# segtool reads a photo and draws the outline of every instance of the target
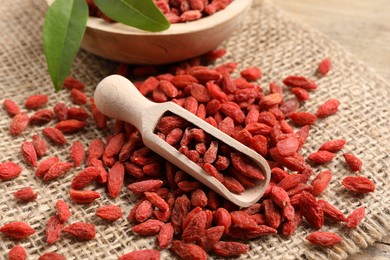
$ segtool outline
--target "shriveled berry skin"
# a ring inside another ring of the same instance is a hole
[[[1,227],[0,228],[0,232],[12,238],[17,239],[22,239],[26,238],[35,233],[35,231],[31,226],[24,222],[20,221],[18,222],[11,222],[6,224]]]
[[[306,236],[306,238],[309,242],[313,244],[322,246],[326,247],[328,246],[332,246],[341,242],[342,240],[342,238],[336,234],[331,232],[324,232],[316,231]]]
[[[93,224],[81,222],[77,222],[70,225],[63,229],[64,232],[71,234],[80,239],[85,240],[90,240],[95,238],[96,232],[95,227]]]
[[[96,215],[104,220],[113,221],[117,220],[122,217],[123,213],[120,207],[115,205],[108,205],[100,207],[96,211]]]
[[[117,259],[122,260],[148,260],[146,259],[155,260],[159,260],[160,258],[160,252],[156,250],[150,249],[143,249],[145,250],[141,250],[133,251],[124,255],[118,257],[120,258]]]
[[[26,260],[27,258],[27,254],[24,248],[25,247],[19,246],[21,245],[17,245],[12,248],[11,249],[8,254],[8,259],[11,260]]]
[[[3,180],[9,180],[15,178],[19,176],[23,169],[20,166],[13,162],[7,161],[9,162],[6,162],[0,163],[0,179]]]
[[[346,176],[342,181],[342,185],[349,190],[354,192],[363,194],[375,191],[375,183],[369,179],[365,177],[361,176]]]
[[[54,252],[50,252],[46,253],[42,255],[37,259],[39,260],[66,260],[66,258],[62,255],[58,253]]]

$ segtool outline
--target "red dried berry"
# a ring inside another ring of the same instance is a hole
[[[86,123],[83,121],[81,121],[73,119],[66,119],[68,120],[64,120],[56,124],[55,128],[63,133],[67,134],[68,133],[73,133],[81,130],[85,127]]]
[[[69,193],[71,198],[75,203],[82,204],[88,204],[93,202],[97,199],[100,198],[100,194],[97,192],[89,190],[82,190],[84,191],[75,190],[71,189]]]
[[[309,92],[306,89],[298,87],[293,87],[291,90],[291,91],[298,99],[298,100],[302,102],[303,101],[309,100],[310,96]]]
[[[24,103],[25,108],[30,109],[35,109],[43,106],[48,102],[48,98],[47,95],[43,95],[39,94],[38,95],[34,95],[30,96],[26,99],[25,104]]]
[[[289,87],[298,87],[309,90],[313,90],[318,88],[318,87],[315,82],[306,78],[302,76],[287,76],[283,81],[284,84]]]
[[[141,194],[145,192],[150,192],[155,191],[160,188],[163,184],[163,181],[161,180],[147,180],[143,181],[135,182],[127,186],[128,189],[135,193]]]
[[[107,184],[108,190],[111,197],[115,198],[118,196],[123,184],[124,176],[124,167],[122,163],[118,162],[116,162],[112,168],[110,170],[108,175]]]
[[[95,227],[93,224],[81,222],[77,222],[70,225],[63,229],[64,232],[71,234],[80,239],[85,240],[90,240],[95,238],[96,232]]]
[[[336,155],[336,154],[329,152],[326,150],[319,150],[319,151],[312,153],[308,156],[308,159],[313,162],[320,164],[322,164],[330,162]]]
[[[29,118],[27,114],[23,112],[22,112],[13,117],[13,118],[10,125],[10,134],[16,136],[22,133],[27,127],[29,123]]]
[[[295,112],[289,115],[289,116],[292,121],[295,125],[301,126],[310,125],[314,125],[316,121],[317,117],[314,114],[306,112]]]
[[[346,221],[346,218],[342,212],[338,209],[324,200],[321,200],[321,199],[317,201],[323,210],[325,218],[326,217],[332,220],[337,222],[342,221]]]
[[[321,172],[315,177],[311,183],[311,185],[313,188],[311,191],[311,193],[315,196],[317,196],[323,192],[327,187],[330,182],[332,177],[332,173],[329,171],[325,171]]]
[[[75,78],[71,76],[67,76],[64,82],[64,87],[67,89],[76,89],[80,90],[84,89],[85,85],[84,83]]]
[[[319,106],[317,110],[316,115],[319,118],[323,118],[331,115],[336,113],[338,111],[338,107],[340,104],[340,102],[336,99],[329,99],[323,104]]]
[[[89,118],[89,114],[86,109],[85,109],[82,107],[70,107],[67,112],[67,118],[63,119],[64,120],[69,119],[73,119],[81,121],[84,121]]]
[[[64,222],[62,222],[58,215],[56,215],[51,217],[46,225],[46,240],[48,244],[52,244],[59,240],[61,232],[62,232],[64,226]]]
[[[50,252],[46,253],[42,255],[37,259],[39,260],[66,260],[66,258],[62,255],[58,253],[54,252]]]
[[[57,214],[60,220],[60,221],[65,222],[70,218],[71,214],[68,204],[64,201],[62,200],[58,200],[55,205]]]
[[[29,122],[30,125],[40,125],[45,124],[49,122],[53,119],[54,115],[52,111],[49,109],[43,109],[36,112],[30,117]]]
[[[342,184],[349,190],[354,191],[354,192],[363,194],[375,191],[375,186],[374,182],[367,178],[362,176],[347,176],[342,180]]]
[[[177,240],[176,240],[172,242],[172,245],[170,249],[171,250],[181,258],[184,260],[191,260],[195,259],[200,260],[206,260],[207,258],[206,252],[200,247],[194,244],[187,244],[181,241]]]
[[[19,176],[22,170],[22,168],[18,165],[16,163],[10,162],[2,162],[4,163],[0,163],[0,179],[3,180],[7,180],[15,178]]]
[[[40,157],[41,157],[46,154],[48,147],[48,145],[46,141],[39,136],[39,135],[36,134],[32,136],[32,143],[36,152],[37,156]]]
[[[132,230],[136,233],[143,236],[149,236],[157,234],[160,230],[164,223],[158,220],[153,219],[149,219],[144,222],[133,227]]]
[[[343,154],[343,155],[348,166],[353,172],[360,172],[362,168],[362,161],[354,155],[352,154]]]
[[[21,245],[17,245],[13,247],[12,247],[8,254],[8,260],[26,260],[27,258],[27,254],[24,248],[25,247],[19,246]]]
[[[22,201],[32,201],[37,199],[38,193],[33,191],[31,187],[26,187],[17,191],[13,194],[16,199]]]
[[[20,109],[18,105],[13,101],[10,99],[5,99],[3,103],[4,110],[5,109],[8,113],[9,115],[14,116],[20,113]]]
[[[58,162],[54,164],[49,168],[49,170],[44,174],[43,179],[43,181],[49,181],[57,178],[68,172],[73,166],[71,163],[67,162]]]
[[[105,220],[111,221],[115,221],[122,217],[123,213],[120,207],[115,205],[107,205],[101,207],[96,210],[96,216],[97,216]]]
[[[83,144],[79,141],[75,141],[70,148],[70,158],[71,158],[73,162],[75,167],[77,167],[81,164],[80,163],[84,161],[85,155],[84,148]]]
[[[44,128],[42,131],[45,136],[47,137],[52,141],[57,144],[62,145],[66,144],[66,140],[64,135],[62,132],[55,128],[47,127],[49,128]]]
[[[62,121],[67,119],[68,115],[68,108],[66,104],[61,102],[56,104],[53,109],[55,115],[58,120],[58,121]]]
[[[249,250],[249,246],[242,243],[236,242],[230,242],[218,241],[212,248],[215,253],[224,257],[236,257],[247,252]]]
[[[88,99],[86,95],[82,91],[78,90],[80,89],[72,88],[70,92],[73,103],[78,104],[86,104]]]
[[[323,226],[324,220],[323,210],[314,197],[314,196],[309,193],[305,191],[303,191],[300,196],[299,199],[299,203],[301,210],[302,216],[304,216],[309,225],[317,229],[319,229]]]
[[[332,64],[331,59],[328,57],[324,59],[319,63],[318,68],[318,70],[322,76],[323,76],[327,75],[331,68]]]
[[[346,222],[346,226],[349,228],[356,228],[363,219],[365,216],[365,207],[360,207],[356,209],[347,217]]]
[[[100,175],[100,171],[98,168],[94,167],[87,167],[78,173],[72,180],[72,181],[71,185],[72,189],[78,190],[82,189],[95,179]]]
[[[37,167],[38,165],[38,160],[36,151],[32,143],[30,142],[23,142],[21,148],[21,152],[24,159],[27,164],[32,166]]]
[[[240,75],[244,78],[249,81],[254,81],[261,78],[262,74],[259,68],[255,67],[250,67],[240,72]]]
[[[37,168],[36,172],[36,176],[41,178],[48,172],[51,167],[52,166],[58,162],[59,162],[59,159],[56,157],[50,157],[46,159],[45,159],[41,162]]]
[[[95,138],[97,139],[93,139],[90,144],[88,150],[88,155],[87,162],[89,166],[90,164],[92,159],[100,159],[104,152],[104,145],[103,141],[99,138]]]
[[[17,239],[23,239],[35,233],[35,230],[31,227],[27,223],[19,221],[20,222],[11,222],[0,227],[0,232],[12,238]]]
[[[332,246],[341,242],[342,240],[343,239],[336,234],[332,232],[324,232],[316,231],[306,236],[306,239],[311,243],[316,245],[325,246]]]
[[[340,150],[345,146],[346,142],[346,140],[344,139],[337,139],[329,141],[328,141],[321,145],[322,146],[318,149],[321,150],[326,150],[330,152],[336,152]]]
[[[171,242],[173,238],[174,233],[174,229],[171,223],[165,223],[161,228],[157,238],[158,239],[159,247],[163,249],[167,248],[168,246]]]
[[[160,258],[160,252],[156,250],[148,249],[143,249],[145,250],[141,250],[133,251],[124,255],[120,256],[119,256],[118,260],[159,260]]]

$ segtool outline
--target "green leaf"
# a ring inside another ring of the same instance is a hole
[[[43,28],[43,35],[44,51],[50,75],[56,91],[60,90],[66,77],[69,73],[74,59],[80,46],[85,31],[88,14],[88,7],[85,0],[55,0],[47,11]]]
[[[168,29],[170,25],[168,21],[165,17],[153,2],[152,0],[94,0],[95,3],[101,11],[112,19],[121,23],[144,30],[153,32],[162,31]]]

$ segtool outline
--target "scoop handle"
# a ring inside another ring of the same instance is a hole
[[[112,118],[118,119],[130,123],[139,129],[142,129],[143,119],[143,115],[156,104],[146,99],[130,81],[124,77],[119,75],[112,75],[103,79],[96,87],[94,96],[95,104],[102,113]]]

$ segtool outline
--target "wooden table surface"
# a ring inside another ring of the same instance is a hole
[[[276,6],[290,14],[296,19],[301,21],[320,31],[327,36],[341,44],[342,46],[370,67],[374,69],[378,74],[388,82],[390,82],[390,0],[384,0],[294,0],[273,0]],[[349,260],[386,260],[390,259],[390,235],[372,245],[360,253],[350,257]]]

